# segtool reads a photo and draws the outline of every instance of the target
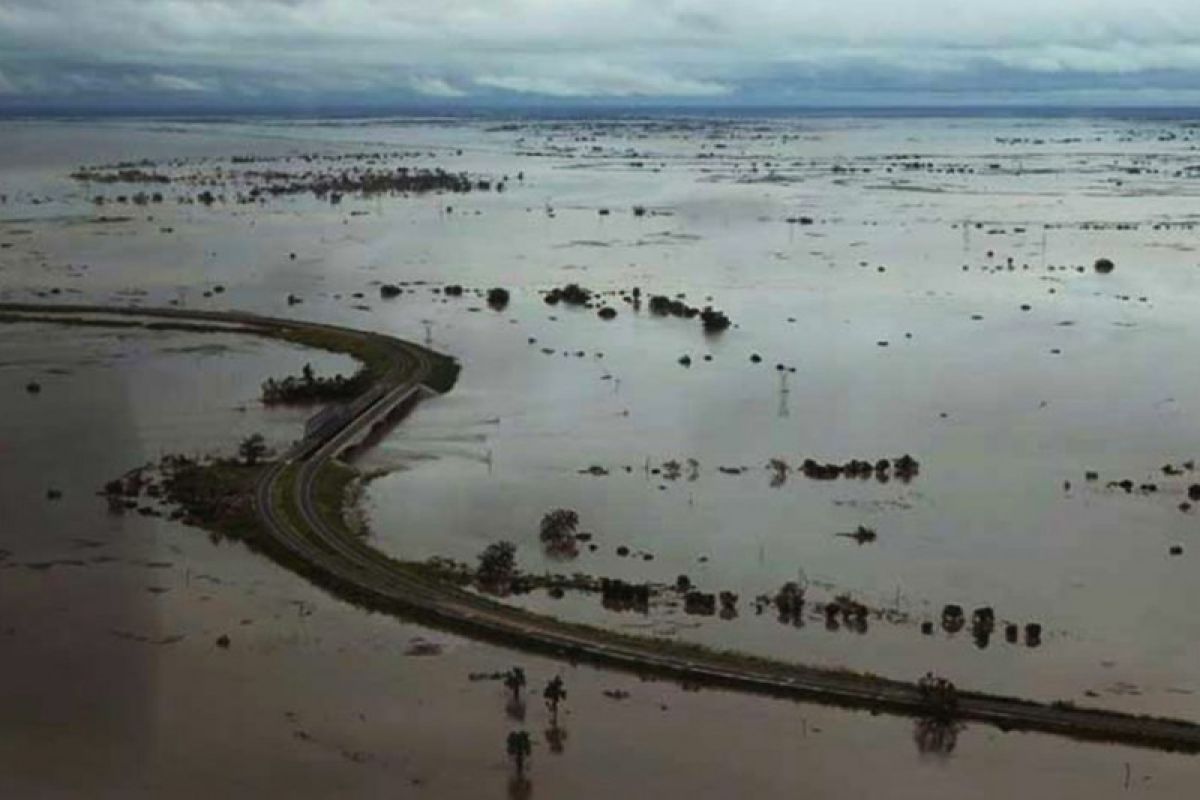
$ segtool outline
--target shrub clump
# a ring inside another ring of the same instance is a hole
[[[499,541],[488,545],[478,557],[479,564],[476,570],[476,579],[482,586],[494,589],[506,586],[512,579],[515,573],[515,563],[516,545],[507,541]]]
[[[669,315],[687,318],[695,317],[699,313],[698,309],[690,306],[679,299],[670,298],[664,295],[652,295],[647,303],[652,313],[663,316]]]
[[[502,310],[509,304],[510,298],[509,292],[504,288],[490,288],[487,293],[487,302],[489,306],[496,310]]]
[[[578,306],[587,305],[592,299],[591,291],[573,282],[560,288],[551,289],[545,296],[545,303],[552,305],[562,302],[568,305],[574,305]]]
[[[546,513],[543,517],[540,524],[540,538],[547,552],[554,555],[571,556],[577,554],[577,542],[576,533],[579,522],[578,513],[573,510],[559,508]]]
[[[707,306],[700,314],[703,327],[706,332],[720,332],[730,327],[731,322],[727,315],[720,311]]]
[[[698,316],[706,333],[719,332],[728,328],[732,323],[726,314],[707,305],[703,310],[689,305],[680,298],[671,298],[665,295],[654,295],[649,298],[648,305],[651,313],[662,316],[673,316],[690,319]]]
[[[280,380],[270,378],[262,384],[262,402],[267,405],[302,404],[329,401],[339,401],[353,398],[368,388],[369,378],[365,372],[361,371],[348,378],[340,374],[329,377],[316,377],[311,365],[306,364],[300,376],[289,376]]]

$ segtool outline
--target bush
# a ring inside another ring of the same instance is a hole
[[[561,301],[569,305],[585,305],[591,301],[592,296],[590,290],[582,287],[575,283],[571,283],[561,288],[555,288],[546,294],[545,301],[549,304],[554,305]]]
[[[731,325],[731,321],[723,312],[716,310],[709,306],[704,309],[700,315],[703,327],[706,332],[717,332],[725,330]]]
[[[516,545],[507,541],[501,541],[489,544],[479,556],[479,565],[476,572],[477,579],[483,584],[494,585],[511,580],[515,572],[515,561]]]
[[[572,510],[559,508],[551,511],[543,516],[540,526],[540,536],[543,542],[553,542],[569,537],[573,539],[579,522],[578,513]]]
[[[262,384],[262,402],[267,405],[296,404],[350,400],[369,388],[370,379],[366,372],[362,370],[347,378],[339,374],[329,377],[317,377],[310,366],[306,364],[300,377],[289,376],[280,380],[272,378]]]
[[[540,525],[540,538],[548,554],[560,557],[574,557],[577,553],[576,529],[579,523],[578,513],[569,509],[555,509],[544,515]]]
[[[699,313],[698,309],[689,306],[681,300],[670,298],[664,295],[654,295],[649,298],[649,308],[651,312],[660,315],[669,315],[683,317],[694,317]]]
[[[239,446],[238,453],[247,466],[254,466],[267,454],[267,446],[264,438],[261,434],[255,433],[244,439]]]
[[[497,310],[501,310],[507,306],[510,300],[509,292],[505,289],[501,288],[490,288],[487,294],[487,301],[488,305]]]

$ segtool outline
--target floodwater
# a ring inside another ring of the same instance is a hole
[[[683,573],[702,589],[740,594],[738,618],[694,617],[665,602],[643,615],[605,611],[595,596],[509,600],[598,624],[911,679],[931,669],[973,688],[1200,720],[1200,624],[1194,616],[1196,511],[1179,510],[1195,477],[1160,472],[1197,456],[1194,304],[1200,285],[1194,238],[1193,129],[1180,121],[962,119],[633,122],[12,122],[0,129],[0,298],[246,309],[380,330],[428,343],[464,362],[456,389],[422,405],[361,464],[379,470],[364,499],[375,545],[407,559],[443,555],[469,561],[492,540],[514,540],[521,568],[672,582]],[[1194,759],[967,728],[949,757],[918,753],[911,722],[676,687],[533,659],[355,611],[245,551],[159,519],[108,516],[96,491],[105,481],[166,452],[230,452],[249,430],[281,446],[299,433],[305,412],[262,410],[256,389],[266,375],[346,369],[344,360],[228,335],[153,335],[6,325],[0,351],[0,495],[6,520],[0,591],[6,660],[0,773],[13,794],[383,793],[474,796],[505,793],[503,690],[466,676],[523,662],[537,683],[561,669],[570,693],[561,755],[536,736],[532,789],[539,796],[590,796],[624,789],[705,796],[888,792],[947,797],[984,786],[996,796],[1101,796],[1130,788],[1176,797],[1198,773]],[[276,198],[262,205],[176,205],[101,206],[89,198],[124,190],[71,181],[76,166],[149,158],[167,172],[227,166],[233,156],[402,152],[399,162],[509,178],[503,193],[361,199]],[[570,281],[605,293],[634,287],[724,309],[736,327],[707,337],[696,320],[656,317],[609,296],[618,318],[543,303],[538,292]],[[750,600],[801,576],[815,601],[841,594],[900,613],[857,632],[780,624]],[[921,463],[913,481],[813,481],[794,471],[776,486],[766,462],[895,457],[907,452]],[[1044,625],[1040,647],[919,630],[948,603],[994,607],[998,620]],[[554,507],[575,508],[597,547],[566,563],[541,554],[537,522]],[[380,300],[379,281],[510,288],[513,302],[499,313],[472,295],[446,299],[422,285],[394,300]],[[1124,478],[1158,485],[1153,494],[1106,487]],[[442,643],[440,655],[407,656],[415,639]],[[862,524],[879,533],[868,545],[838,535]],[[674,481],[653,471],[672,458],[686,465]],[[540,732],[546,715],[531,701],[528,726]],[[1091,270],[1099,256],[1117,263],[1109,276]],[[758,734],[729,739],[730,719]]]

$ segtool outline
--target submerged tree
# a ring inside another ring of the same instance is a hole
[[[504,680],[504,684],[507,689],[512,692],[514,702],[519,702],[521,690],[526,686],[526,677],[523,668],[519,667],[514,667],[505,674]]]
[[[789,464],[784,460],[779,458],[771,458],[768,463],[768,467],[772,473],[770,484],[771,488],[778,488],[786,483],[790,468]]]
[[[570,558],[577,555],[577,541],[576,532],[579,522],[579,515],[574,510],[560,508],[550,511],[543,516],[540,525],[540,538],[547,553],[557,557]]]
[[[526,731],[512,731],[507,735],[506,750],[509,757],[513,760],[518,776],[523,776],[526,759],[531,756],[532,746],[531,738]]]
[[[547,706],[551,713],[553,724],[557,725],[559,705],[561,701],[565,700],[567,696],[563,679],[559,676],[556,676],[548,682],[543,692],[543,696]]]
[[[488,545],[479,557],[479,565],[476,572],[477,580],[486,587],[497,588],[510,581],[515,571],[515,559],[516,545],[507,541],[499,541]]]
[[[723,331],[731,326],[731,322],[726,314],[707,305],[700,314],[703,328],[707,333],[715,333]]]
[[[496,310],[502,310],[508,305],[510,298],[509,292],[505,289],[496,287],[489,289],[486,297],[488,305]]]
[[[548,512],[544,515],[540,524],[540,536],[543,541],[550,541],[574,535],[576,529],[579,523],[578,513],[572,510],[559,508]]]

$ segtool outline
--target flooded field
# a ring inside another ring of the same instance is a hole
[[[699,119],[695,120],[5,123],[0,132],[0,299],[240,309],[393,333],[458,357],[464,369],[451,393],[424,403],[358,464],[375,476],[363,500],[374,546],[408,560],[444,556],[471,563],[490,542],[512,540],[522,571],[593,575],[737,594],[731,613],[695,614],[668,590],[642,611],[605,609],[598,595],[529,593],[504,599],[573,620],[908,680],[933,669],[967,688],[1200,720],[1200,623],[1195,619],[1200,433],[1193,305],[1200,292],[1192,203],[1200,170],[1190,123],[1112,119]],[[1046,796],[1124,792],[1126,761],[1139,788],[1171,797],[1199,773],[1194,760],[968,728],[949,758],[918,754],[912,723],[649,683],[496,650],[351,609],[247,551],[161,519],[108,515],[96,491],[109,479],[168,452],[231,452],[253,430],[279,448],[300,435],[306,411],[262,408],[258,387],[268,376],[348,370],[348,360],[236,335],[118,333],[15,324],[0,343],[0,495],[7,518],[0,585],[9,667],[4,772],[15,792],[73,753],[83,765],[61,791],[110,786],[112,794],[281,788],[307,795],[425,788],[433,797],[505,792],[503,688],[466,677],[525,662],[536,684],[561,669],[570,689],[564,753],[535,747],[535,792],[586,797],[622,787],[707,795],[883,787],[891,769],[913,775],[912,796],[951,796],[969,785]],[[816,610],[781,624],[769,599],[789,580],[805,585],[814,604],[844,596],[873,610],[862,625],[831,624]],[[575,509],[588,538],[571,558],[543,551],[538,522],[553,508]],[[467,175],[467,191],[427,191],[366,179],[401,164],[420,174]],[[707,333],[698,319],[653,313],[654,294],[722,310],[733,325]],[[820,465],[906,456],[920,470],[831,477]],[[731,718],[761,733],[740,765],[722,738]],[[591,307],[546,303],[545,292],[574,282],[596,295]],[[972,611],[994,608],[995,631],[972,635]],[[482,297],[493,286],[510,292],[501,309]],[[235,749],[223,732],[232,724],[247,732]],[[966,627],[943,615],[947,604],[964,609]],[[659,780],[662,761],[692,765]]]

